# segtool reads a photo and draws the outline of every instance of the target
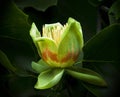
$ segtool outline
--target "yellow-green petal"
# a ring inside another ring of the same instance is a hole
[[[52,66],[56,66],[56,63],[58,63],[57,51],[57,47],[54,41],[51,39],[43,37],[39,38],[39,40],[37,42],[38,47],[39,45],[39,51],[40,49],[42,59],[49,65]]]
[[[36,46],[36,39],[39,37],[41,37],[40,33],[37,28],[35,24],[36,23],[32,23],[32,25],[30,31],[30,36],[32,37],[33,41],[35,44]]]
[[[32,23],[32,25],[30,31],[30,35],[35,45],[40,56],[41,56],[41,53],[37,44],[37,41],[39,37],[40,39],[41,35],[36,26],[35,23]]]
[[[80,52],[82,51],[83,43],[83,39],[82,30],[81,28],[80,23],[75,20],[71,18],[69,18],[68,23],[66,26],[66,28],[64,32],[63,33],[62,38],[61,36],[61,41],[59,45],[58,52],[59,57],[61,60],[62,66],[60,67],[65,67],[70,66],[75,62],[78,57]]]
[[[35,88],[38,89],[46,89],[51,88],[57,84],[61,79],[63,75],[64,71],[64,69],[51,69],[47,70],[41,73],[40,74],[38,77],[37,84],[36,82]]]

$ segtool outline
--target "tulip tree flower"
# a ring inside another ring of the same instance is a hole
[[[79,22],[72,18],[69,18],[67,23],[64,25],[59,24],[61,23],[45,24],[43,27],[42,31],[42,35],[41,35],[36,26],[35,23],[33,23],[30,31],[30,36],[31,36],[39,54],[41,58],[38,62],[32,62],[32,67],[38,74],[39,72],[38,80],[35,86],[36,89],[45,89],[50,88],[56,85],[61,79],[64,73],[65,72],[66,72],[72,76],[79,79],[94,85],[105,86],[106,84],[106,83],[101,76],[97,73],[91,70],[85,68],[81,68],[75,65],[73,64],[75,64],[77,60],[81,61],[83,60],[78,58],[83,56],[82,51],[83,45],[84,47],[83,35],[81,26]]]
[[[38,31],[37,31],[38,33],[31,31],[31,35],[35,41],[35,43],[37,46],[39,54],[41,57],[49,66],[54,67],[62,67],[60,68],[72,66],[77,59],[79,55],[82,50],[83,44],[83,37],[81,28],[80,24],[76,21],[70,18],[68,21],[69,22],[65,25],[64,26],[59,23],[49,24],[45,24],[43,27],[43,33],[42,37]],[[33,24],[33,28],[34,28],[35,24]]]

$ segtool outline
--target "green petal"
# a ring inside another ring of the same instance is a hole
[[[50,51],[57,52],[57,47],[54,41],[54,40],[44,37],[42,37],[38,39],[37,42],[38,45],[41,51],[44,51],[44,49],[48,48]]]
[[[37,63],[33,61],[32,64],[32,68],[38,73],[40,73],[48,69],[49,67],[42,59],[41,60],[37,62]]]
[[[75,20],[71,18],[69,18],[68,23],[68,25],[66,25],[66,28],[62,35],[61,40],[58,51],[59,57],[62,58],[65,56],[67,56],[68,53],[70,55],[68,55],[72,60],[72,58],[77,56],[78,52],[79,54],[83,46],[83,39],[82,30],[80,24],[80,23]]]
[[[68,74],[69,74],[74,77],[81,80],[94,85],[103,86],[107,86],[107,85],[104,79],[97,73],[89,69],[83,68],[79,68],[79,70],[77,66],[77,70],[75,67],[73,70],[68,69],[70,70],[66,69],[68,70],[66,70]]]
[[[38,80],[35,86],[36,89],[47,89],[52,87],[56,85],[61,79],[64,72],[64,69],[50,69],[48,70],[47,70],[43,72],[38,76]]]
[[[56,45],[54,41],[51,39],[43,37],[39,38],[39,40],[37,42],[38,47],[39,45],[39,49],[41,53],[42,57],[42,59],[50,65],[56,65],[53,63],[58,61],[57,54],[57,52],[58,50]]]
[[[32,25],[30,31],[30,35],[35,45],[40,56],[41,56],[41,53],[37,44],[37,40],[41,37],[41,35],[36,26],[35,23],[32,23]]]
[[[63,44],[64,42],[69,42],[71,40],[71,41],[75,41],[76,44],[76,39],[78,44],[79,43],[79,45],[81,49],[83,46],[84,45],[83,34],[82,34],[82,28],[81,28],[81,24],[77,21],[75,19],[71,18],[68,19],[68,24],[62,36],[62,39],[61,39],[62,41],[61,41]],[[65,41],[63,42],[63,41]],[[67,41],[66,40],[67,40]]]
[[[33,41],[35,44],[36,46],[36,38],[41,37],[40,33],[37,28],[35,24],[36,23],[32,23],[32,25],[30,31],[30,36],[32,37]]]

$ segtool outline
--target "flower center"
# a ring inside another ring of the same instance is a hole
[[[65,27],[63,26],[59,23],[56,23],[52,24],[45,24],[45,26],[43,26],[43,37],[47,37],[54,40],[57,45],[60,43],[62,33],[64,32]]]

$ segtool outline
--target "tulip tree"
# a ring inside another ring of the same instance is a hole
[[[119,45],[120,41],[120,9],[120,0],[73,0],[10,0],[1,0],[0,7],[0,13],[1,11],[0,20],[0,79],[1,97],[66,97],[120,97],[119,89],[120,85],[120,64],[119,66],[120,60],[120,51],[119,53],[120,47]]]

